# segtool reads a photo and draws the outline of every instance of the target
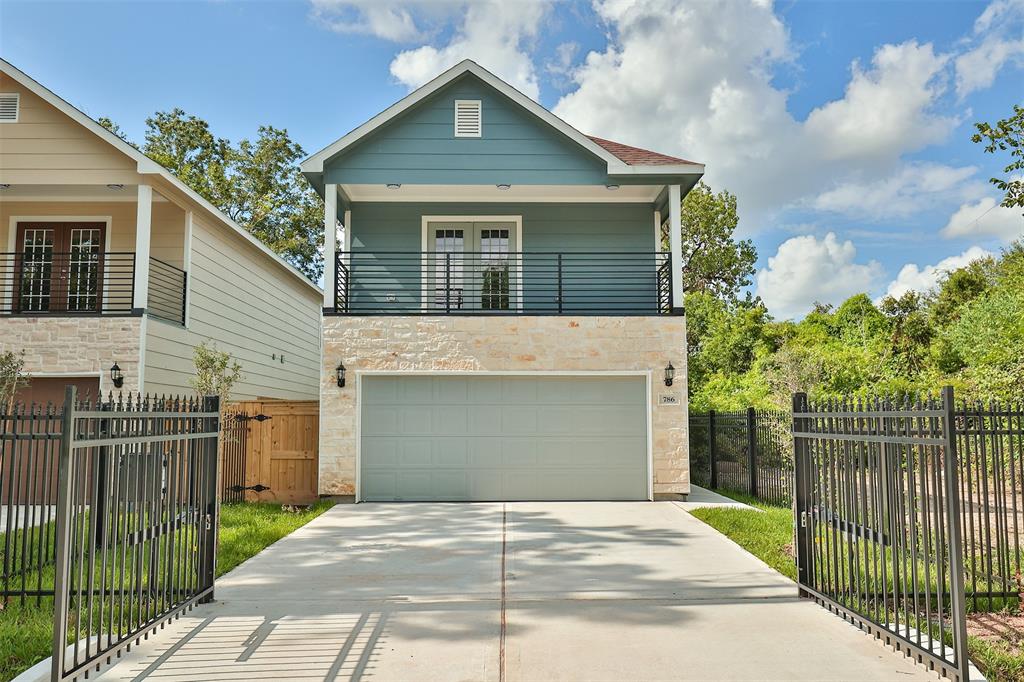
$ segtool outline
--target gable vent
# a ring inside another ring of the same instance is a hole
[[[454,133],[455,137],[482,137],[482,110],[481,101],[477,100],[455,100],[455,112]]]
[[[19,93],[0,93],[0,122],[7,122],[14,123],[18,121],[19,109]]]

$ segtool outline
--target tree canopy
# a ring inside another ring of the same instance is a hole
[[[734,234],[738,224],[737,197],[726,190],[716,194],[702,181],[683,198],[681,211],[683,284],[685,292],[704,292],[724,299],[736,297],[741,288],[750,284],[757,256],[754,246],[750,240],[736,241]]]
[[[206,121],[177,108],[167,112],[157,112],[146,120],[145,140],[140,149],[295,266],[312,280],[318,279],[324,270],[319,247],[323,221],[323,202],[301,174],[297,162],[306,155],[301,146],[290,140],[287,131],[270,126],[260,126],[255,140],[243,139],[236,144],[214,135]],[[115,122],[105,118],[98,121],[123,139],[127,139]]]
[[[994,126],[986,122],[975,124],[977,131],[972,137],[972,142],[985,144],[985,153],[1008,152],[1011,159],[1009,164],[1004,167],[1005,178],[991,178],[990,182],[1005,193],[1001,205],[1010,208],[1015,207],[1024,208],[1024,158],[1024,107],[1015,104],[1013,108],[1014,113],[1011,117],[997,121]]]
[[[689,382],[693,409],[738,409],[749,405],[782,408],[789,406],[792,392],[804,391],[818,398],[852,395],[898,395],[933,392],[946,383],[954,385],[961,396],[970,399],[1024,399],[1024,243],[1019,242],[1006,248],[1000,256],[980,260],[947,274],[932,293],[910,292],[898,298],[888,297],[876,303],[865,294],[857,294],[836,307],[819,306],[799,322],[774,322],[758,301],[731,301],[700,293],[687,294]]]

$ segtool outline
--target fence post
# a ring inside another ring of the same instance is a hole
[[[201,523],[205,524],[201,565],[201,577],[203,589],[209,588],[208,594],[200,600],[200,604],[214,602],[214,588],[216,565],[216,553],[219,530],[219,506],[217,496],[218,455],[220,436],[220,396],[205,396],[202,402],[203,412],[215,413],[219,415],[203,420],[205,433],[212,435],[203,439],[202,450],[205,460],[200,465],[204,472],[205,489],[199,491],[203,504]],[[209,438],[213,439],[212,445]]]
[[[98,549],[103,549],[106,532],[106,524],[108,496],[107,483],[111,447],[104,445],[97,448],[96,470],[93,475],[96,479],[97,493],[96,498],[93,502],[95,509],[94,513],[90,513],[90,518],[94,518],[94,546]],[[99,419],[98,437],[106,439],[110,437],[110,419]],[[102,395],[97,406],[100,411],[107,411],[111,410],[111,403],[102,403]]]
[[[966,609],[964,578],[964,559],[960,510],[959,465],[956,449],[956,427],[954,409],[954,391],[952,386],[947,386],[942,389],[943,410],[944,472],[947,522],[949,526],[949,563],[951,610],[951,626],[953,630],[956,661],[961,680],[969,680],[969,664],[967,644]]]
[[[794,484],[794,499],[797,565],[798,571],[798,584],[811,586],[813,571],[810,536],[814,523],[809,505],[810,489],[809,463],[806,450],[806,440],[801,438],[798,434],[805,431],[806,419],[795,415],[807,411],[807,395],[803,393],[794,393],[792,401],[793,425]],[[800,596],[811,596],[806,591],[800,590]]]
[[[709,475],[711,489],[717,489],[718,485],[716,444],[715,421],[715,410],[709,410],[708,415],[708,444],[710,476]]]
[[[55,523],[55,563],[53,627],[51,679],[61,679],[63,675],[66,650],[67,618],[69,606],[68,585],[70,568],[71,536],[70,518],[72,487],[72,442],[74,434],[74,411],[77,398],[77,388],[69,384],[66,388],[62,418],[61,437],[58,459],[57,508]]]
[[[746,414],[747,444],[748,456],[748,481],[749,495],[757,497],[758,493],[757,464],[757,437],[756,409],[748,406]]]

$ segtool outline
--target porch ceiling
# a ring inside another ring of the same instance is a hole
[[[350,202],[536,202],[641,203],[653,203],[662,191],[664,185],[622,185],[612,191],[603,185],[512,185],[505,189],[500,189],[495,185],[441,185],[407,184],[392,188],[378,184],[342,184],[338,188]]]

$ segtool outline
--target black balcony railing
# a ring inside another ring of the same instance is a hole
[[[128,252],[90,253],[86,251],[62,253],[42,252],[0,253],[0,315],[83,315],[124,316],[133,314],[134,285],[136,254]],[[180,269],[154,258],[150,258],[149,293],[147,311],[154,316],[183,323],[187,274]]]
[[[335,314],[437,314],[530,315],[561,314],[586,315],[664,314],[672,311],[671,261],[669,253],[641,252],[600,253],[596,252],[429,253],[415,252],[341,252],[336,257],[335,283]]]
[[[148,300],[146,309],[149,314],[166,320],[184,324],[187,283],[187,272],[163,261],[150,257],[150,266]]]

